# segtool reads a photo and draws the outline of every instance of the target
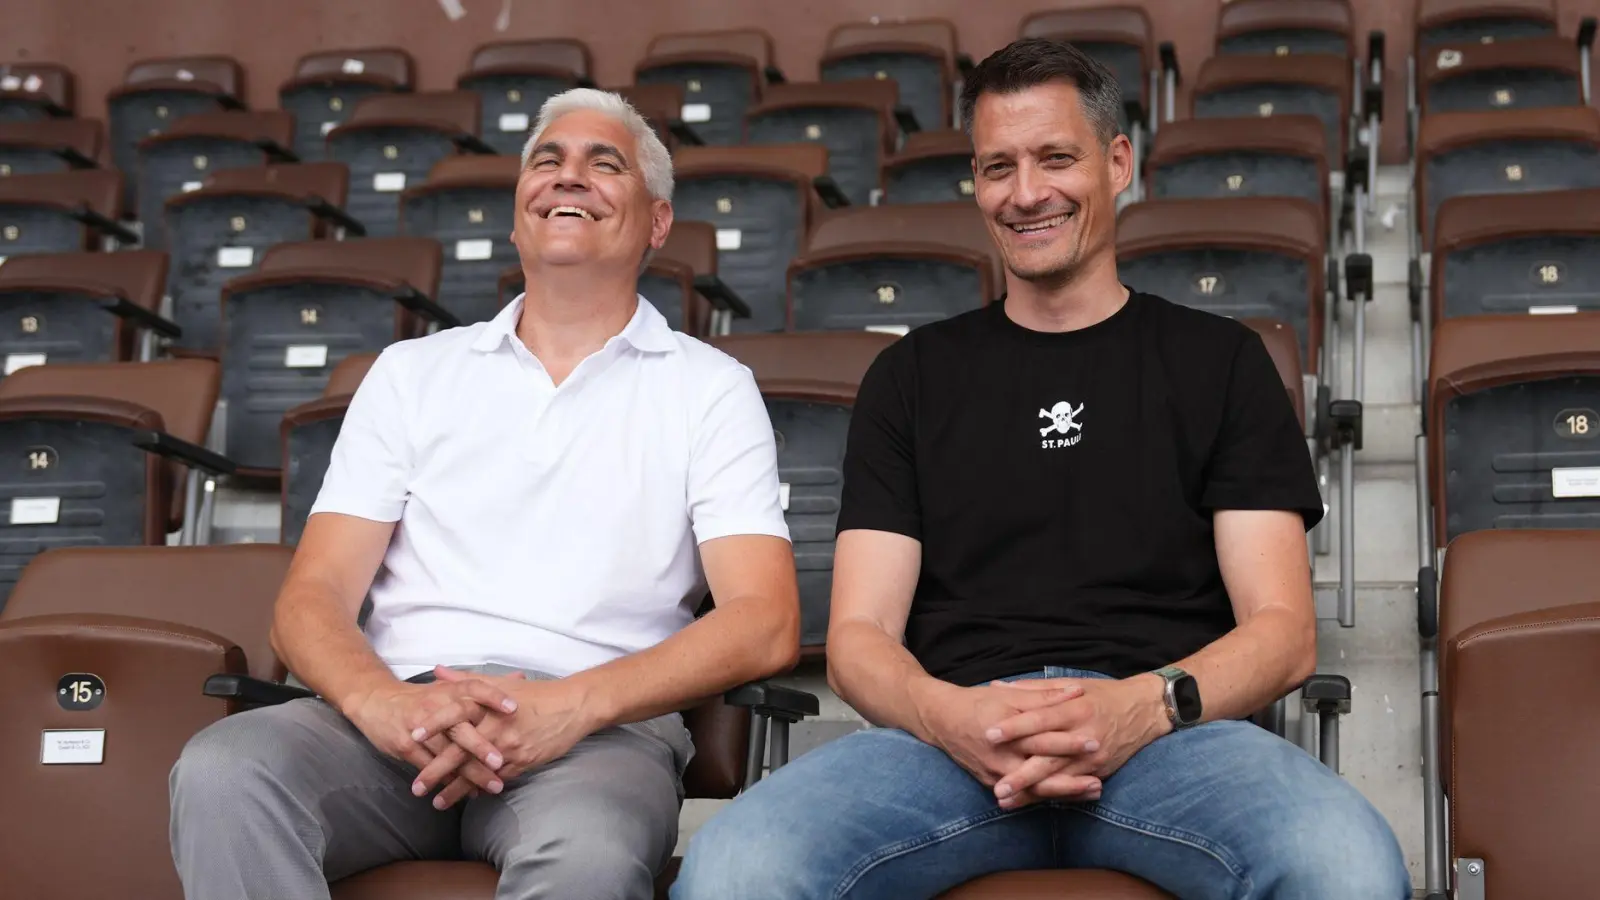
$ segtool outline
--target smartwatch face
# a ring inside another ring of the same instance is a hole
[[[1178,718],[1185,723],[1192,723],[1198,721],[1202,714],[1202,707],[1197,680],[1191,676],[1186,675],[1175,680],[1173,684],[1173,692]]]

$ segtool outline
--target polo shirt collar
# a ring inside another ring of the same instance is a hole
[[[663,316],[642,295],[637,297],[637,310],[624,328],[616,337],[642,352],[672,352],[680,347],[673,332]],[[516,339],[516,328],[523,306],[524,294],[520,294],[488,323],[471,345],[474,350],[489,352],[496,350],[506,341]]]

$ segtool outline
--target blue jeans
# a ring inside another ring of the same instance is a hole
[[[671,895],[672,900],[931,900],[943,891],[984,875],[1001,871],[1070,868],[1114,869],[1136,875],[1185,900],[1397,900],[1411,897],[1412,885],[1397,841],[1385,820],[1356,789],[1294,744],[1248,722],[1220,721],[1164,736],[1139,752],[1105,782],[1099,802],[1053,802],[1011,811],[1000,808],[991,791],[937,749],[898,729],[869,729],[830,742],[784,767],[731,803],[694,835]],[[1054,667],[1028,677],[1104,677],[1093,673]]]

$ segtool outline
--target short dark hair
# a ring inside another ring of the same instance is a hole
[[[1066,41],[1044,38],[1024,38],[1015,41],[984,59],[965,78],[960,98],[961,127],[970,137],[977,100],[981,95],[1014,93],[1055,81],[1066,81],[1077,88],[1084,113],[1104,146],[1108,145],[1121,131],[1122,89],[1108,68]]]

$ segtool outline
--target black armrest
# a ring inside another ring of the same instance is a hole
[[[358,236],[365,236],[367,232],[363,224],[338,207],[319,196],[311,195],[303,200],[304,206],[317,217],[328,220],[345,229],[347,235]]]
[[[797,722],[806,717],[817,715],[819,711],[819,702],[816,696],[807,692],[778,685],[765,681],[757,681],[742,685],[727,692],[723,699],[730,705],[751,708],[756,714],[789,722]]]
[[[300,158],[293,151],[270,139],[257,139],[252,143],[267,156],[270,162],[277,163],[300,163]]]
[[[1351,685],[1349,679],[1344,676],[1327,674],[1313,674],[1302,686],[1302,701],[1307,712],[1346,714],[1350,712],[1351,694]]]
[[[1332,257],[1327,258],[1327,288],[1335,299],[1343,295],[1340,293],[1341,273],[1337,258]]]
[[[1361,401],[1351,399],[1331,400],[1328,406],[1327,417],[1332,438],[1336,446],[1348,446],[1359,451],[1363,446],[1363,405]]]
[[[1345,178],[1346,197],[1352,197],[1357,188],[1366,189],[1370,195],[1371,187],[1368,183],[1369,179],[1369,147],[1356,142],[1348,151]]]
[[[402,290],[396,293],[393,299],[409,310],[432,320],[447,328],[456,327],[462,324],[459,318],[433,301],[410,285],[405,285]]]
[[[769,65],[765,67],[763,74],[769,84],[775,84],[786,83],[787,79],[782,71],[774,65]]]
[[[84,155],[72,147],[63,146],[54,149],[53,153],[65,161],[74,169],[94,169],[99,167],[97,161]]]
[[[957,53],[955,57],[955,62],[958,72],[964,77],[968,75],[975,67],[975,63],[970,55],[966,53]]]
[[[681,144],[693,146],[704,146],[704,140],[683,120],[675,118],[668,122],[668,130]]]
[[[227,94],[214,94],[213,98],[224,110],[235,111],[241,111],[247,109],[245,103],[237,97]]]
[[[315,697],[314,691],[281,683],[268,681],[245,675],[217,674],[209,677],[202,688],[205,696],[231,700],[252,706],[268,706],[281,704],[292,700]]]
[[[1141,101],[1137,99],[1125,99],[1123,104],[1126,117],[1131,126],[1147,124],[1147,120],[1145,109]],[[1134,160],[1138,164],[1142,164],[1143,160]]]
[[[69,214],[73,219],[115,238],[123,244],[134,244],[138,242],[138,235],[128,228],[90,208],[87,204],[81,204]]]
[[[749,307],[738,294],[715,274],[699,274],[694,276],[693,283],[694,288],[717,308],[729,312],[736,318],[749,318],[751,314]]]
[[[1429,639],[1437,637],[1438,627],[1437,576],[1433,567],[1426,566],[1419,569],[1417,579],[1418,630],[1420,638]]]
[[[1596,34],[1597,24],[1597,18],[1590,16],[1581,20],[1577,35],[1577,44],[1580,49],[1588,49],[1592,48]]]
[[[1369,86],[1382,87],[1386,57],[1386,34],[1381,30],[1374,30],[1369,32],[1367,57],[1369,74],[1368,79]]]
[[[897,104],[893,111],[898,126],[903,134],[909,134],[917,132],[921,129],[914,112],[909,106],[902,104]]]
[[[1345,256],[1345,285],[1348,299],[1353,301],[1361,297],[1370,302],[1373,296],[1374,288],[1373,261],[1370,254],[1362,253],[1353,253]]]
[[[453,135],[452,140],[458,147],[469,152],[480,155],[495,155],[495,149],[475,135],[464,133]]]
[[[1159,54],[1163,73],[1171,73],[1174,79],[1174,85],[1181,84],[1181,70],[1179,66],[1174,43],[1169,41],[1159,44]]]
[[[237,465],[222,455],[164,432],[151,431],[138,434],[133,439],[134,446],[176,461],[190,468],[204,471],[216,475],[231,475],[236,471]]]
[[[100,299],[100,305],[110,313],[127,320],[139,327],[148,329],[169,338],[179,338],[182,334],[181,327],[172,321],[123,297],[109,297]]]
[[[813,187],[826,205],[834,209],[850,206],[850,201],[830,176],[824,175],[813,178]]]
[[[1420,260],[1414,258],[1409,261],[1408,268],[1408,295],[1411,313],[1412,322],[1420,322],[1423,314],[1423,277]],[[1423,350],[1427,352],[1428,347]]]
[[[597,83],[591,78],[587,76],[579,76],[574,83],[576,87],[592,89],[598,87]]]

